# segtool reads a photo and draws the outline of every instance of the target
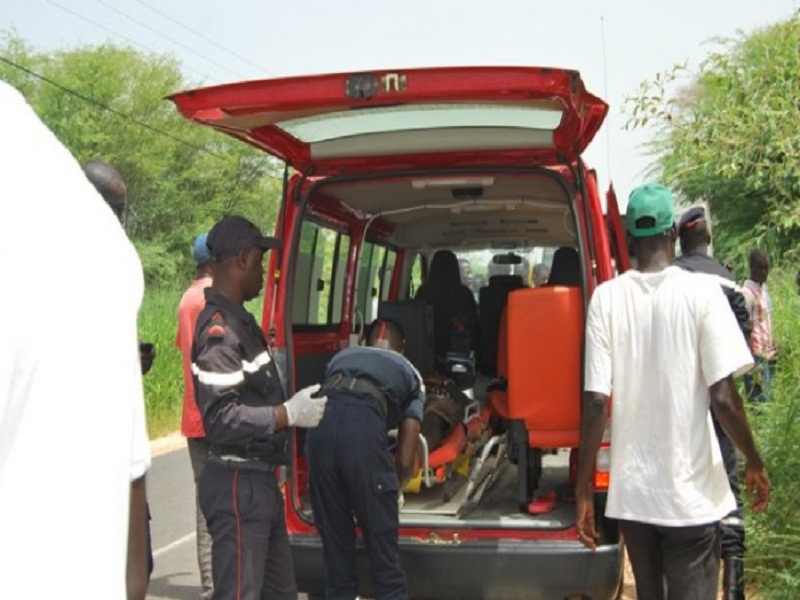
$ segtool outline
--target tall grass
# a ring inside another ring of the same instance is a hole
[[[139,317],[140,340],[155,343],[156,356],[152,369],[144,378],[144,386],[149,436],[154,438],[179,430],[183,401],[184,389],[181,354],[175,346],[175,337],[177,326],[177,311],[181,296],[191,282],[187,281],[184,288],[177,285],[160,288],[147,288]],[[246,303],[246,309],[252,313],[260,323],[262,298]]]
[[[175,336],[177,325],[177,309],[183,290],[175,286],[170,288],[156,289],[148,288],[139,314],[139,330],[141,339],[155,344],[156,356],[152,369],[144,378],[145,399],[147,411],[148,430],[151,439],[179,429],[184,385],[182,371],[181,355],[175,346]]]
[[[779,347],[779,360],[769,403],[757,410],[750,409],[750,419],[755,431],[757,443],[766,462],[772,485],[771,505],[765,514],[746,513],[747,543],[746,565],[749,578],[765,598],[786,599],[800,597],[800,321],[800,296],[794,283],[794,272],[776,271],[770,275],[770,287],[773,304],[773,325]]]

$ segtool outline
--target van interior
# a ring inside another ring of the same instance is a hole
[[[466,399],[458,422],[436,448],[428,448],[424,437],[420,441],[420,474],[405,489],[400,527],[505,528],[560,531],[574,526],[572,479],[579,431],[582,336],[587,290],[587,262],[580,210],[580,182],[575,170],[563,168],[516,168],[503,170],[400,173],[364,178],[329,178],[318,184],[308,180],[298,196],[305,203],[294,267],[291,310],[293,373],[298,388],[322,380],[327,361],[339,348],[363,342],[364,327],[377,317],[396,319],[405,330],[407,355],[426,381],[437,373],[455,382]],[[470,305],[475,307],[474,335],[455,351],[443,351],[440,342],[455,304]],[[304,519],[313,520],[302,435],[298,434],[290,487],[295,508]]]

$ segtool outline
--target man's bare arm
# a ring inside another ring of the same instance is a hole
[[[129,528],[128,537],[127,568],[126,579],[128,600],[145,600],[149,579],[147,535],[148,519],[146,501],[146,495],[145,476],[131,482],[130,491]]]
[[[609,397],[599,392],[584,392],[581,416],[581,424],[578,469],[576,483],[576,494],[585,494],[588,490],[591,482],[594,462],[601,443],[607,420],[607,409]]]
[[[592,474],[597,452],[600,446],[607,419],[607,408],[609,397],[603,394],[595,392],[585,392],[583,398],[578,470],[576,482],[576,528],[579,540],[587,547],[592,550],[596,549],[598,534],[596,529],[594,512],[593,489],[591,484]]]
[[[744,455],[746,460],[745,473],[745,486],[747,494],[752,496],[755,491],[752,507],[754,511],[764,511],[769,503],[771,485],[761,457],[756,447],[755,441],[745,413],[742,400],[737,390],[732,376],[728,376],[710,386],[711,409],[724,430],[735,445]]]
[[[745,413],[742,400],[737,390],[732,376],[728,376],[712,385],[709,389],[711,400],[711,407],[714,414],[729,437],[743,454],[748,462],[758,469],[763,468],[763,462],[756,448],[754,438]]]

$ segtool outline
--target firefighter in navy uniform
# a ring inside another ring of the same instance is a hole
[[[320,425],[308,433],[307,440],[310,486],[315,522],[322,538],[325,576],[325,598],[351,600],[359,595],[356,565],[354,516],[361,529],[370,561],[374,599],[379,600],[407,598],[406,578],[400,562],[398,540],[400,491],[415,472],[425,393],[424,385],[417,371],[402,354],[404,347],[403,331],[396,322],[378,319],[370,327],[366,347],[347,348],[335,355],[328,364],[322,392],[330,398]],[[389,452],[388,431],[398,427],[398,439],[394,460]]]
[[[206,292],[206,306],[198,317],[192,352],[196,400],[201,412],[211,452],[198,484],[199,501],[212,538],[212,564],[215,599],[247,600],[297,598],[297,590],[284,516],[283,499],[277,481],[276,468],[287,461],[287,426],[314,427],[322,417],[326,397],[312,398],[320,386],[310,386],[285,402],[277,370],[261,328],[243,306],[244,301],[255,298],[263,287],[262,259],[265,251],[278,245],[276,239],[262,236],[257,227],[243,217],[229,216],[217,223],[208,234],[207,244],[214,260],[214,282]]]

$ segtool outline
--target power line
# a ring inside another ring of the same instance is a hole
[[[61,90],[66,93],[78,98],[98,108],[113,114],[119,117],[134,123],[157,134],[170,139],[186,146],[218,158],[225,158],[225,156],[193,143],[137,119],[72,89],[12,61],[0,55],[0,61],[5,63]]]
[[[193,54],[198,57],[203,59],[232,74],[241,79],[248,79],[245,75],[231,69],[209,57],[174,39],[144,22],[138,19],[102,0],[95,0],[100,4],[129,20],[148,30]]]
[[[138,47],[149,53],[153,51],[149,48],[124,35],[71,9],[58,3],[53,0],[44,0],[49,4],[69,14],[122,39],[133,45]],[[196,74],[205,79],[212,79],[207,73],[203,73],[189,66],[182,65],[188,70]]]
[[[266,70],[260,65],[252,61],[246,57],[220,44],[211,38],[200,32],[188,26],[179,20],[174,18],[148,3],[143,0],[134,0],[139,4],[154,12],[159,15],[188,32],[198,37],[220,49],[232,56],[269,75],[275,74]]]

